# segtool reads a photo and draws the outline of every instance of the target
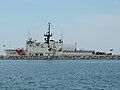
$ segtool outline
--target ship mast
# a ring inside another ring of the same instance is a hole
[[[52,33],[50,31],[51,27],[51,23],[49,21],[48,26],[48,32],[45,34],[43,35],[47,38],[45,38],[45,43],[49,44],[48,45],[49,48],[50,37],[52,37]]]

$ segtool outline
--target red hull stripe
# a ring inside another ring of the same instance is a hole
[[[25,50],[17,50],[15,51],[19,54],[17,55],[24,56],[27,54],[23,51]]]

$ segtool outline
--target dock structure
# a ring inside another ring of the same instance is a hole
[[[8,56],[10,57],[6,56],[0,56],[0,60],[120,60],[120,55],[85,55],[75,56],[71,56],[65,55],[67,56],[31,56],[27,57],[27,56],[22,57],[18,56]]]

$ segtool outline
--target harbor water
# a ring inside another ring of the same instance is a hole
[[[120,90],[120,61],[118,60],[1,60],[0,63],[0,90]]]

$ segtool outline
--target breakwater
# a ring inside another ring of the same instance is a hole
[[[65,56],[66,55],[62,56],[28,56],[30,57],[26,56],[22,57],[24,56],[19,57],[21,56],[17,57],[19,56],[8,56],[10,57],[6,56],[0,56],[0,60],[79,60],[83,59],[92,60],[96,59],[101,60],[106,59],[104,60],[108,59],[106,60],[113,60],[111,59],[116,60],[120,60],[120,55],[87,55],[73,56],[67,56],[69,55]]]

